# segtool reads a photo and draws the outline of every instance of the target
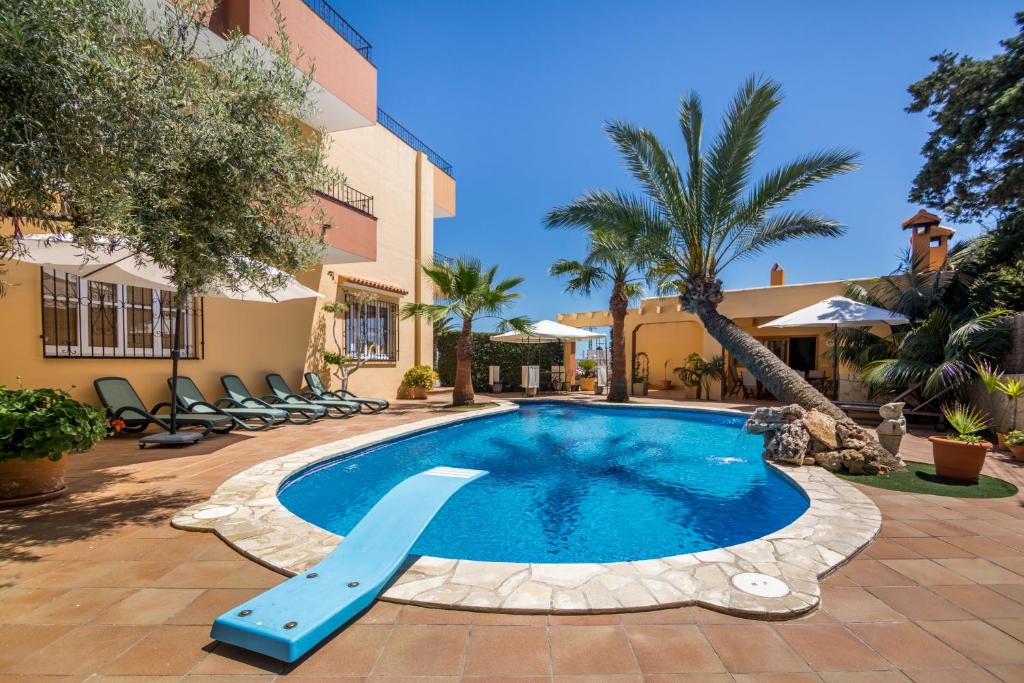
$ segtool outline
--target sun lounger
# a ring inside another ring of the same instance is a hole
[[[237,427],[251,431],[256,431],[269,428],[288,420],[288,412],[277,408],[246,406],[229,398],[218,399],[213,403],[208,402],[198,387],[190,377],[180,375],[177,380],[177,399],[180,407],[194,414],[216,414],[225,416],[231,419]],[[169,377],[168,385],[173,381]]]
[[[292,403],[300,403],[304,401],[313,405],[321,406],[327,409],[326,416],[336,419],[349,417],[359,412],[359,404],[349,401],[334,399],[317,399],[310,395],[300,395],[293,392],[280,374],[276,373],[270,373],[265,376],[267,384],[275,398],[280,401]]]
[[[319,376],[312,372],[307,372],[304,376],[311,396],[322,401],[330,399],[347,401],[357,403],[361,410],[365,408],[367,413],[378,413],[388,408],[389,404],[388,400],[369,398],[361,398],[343,388],[336,391],[330,391],[325,388]]]
[[[278,401],[272,396],[264,397],[270,400],[273,404],[264,399],[253,396],[244,383],[237,375],[222,375],[221,380],[228,397],[240,404],[249,407],[256,407],[280,409],[288,413],[288,422],[295,424],[307,424],[323,416],[328,411],[324,407],[311,404],[306,401],[299,403],[291,403]]]
[[[160,402],[148,410],[128,380],[122,377],[102,377],[94,380],[95,390],[111,419],[119,419],[125,422],[124,432],[137,433],[144,431],[149,425],[154,424],[166,431],[170,431],[170,414],[158,412],[162,409],[170,409],[170,402]],[[176,413],[176,427],[197,428],[201,429],[204,436],[212,431],[218,433],[228,433],[234,426],[233,421],[227,417],[215,414],[197,414],[185,411]]]

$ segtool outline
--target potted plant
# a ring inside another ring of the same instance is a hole
[[[426,399],[428,392],[435,384],[438,378],[438,374],[430,367],[425,365],[412,366],[404,375],[403,380],[403,385],[409,387],[411,391],[413,399]]]
[[[594,391],[596,386],[596,371],[598,364],[597,360],[589,359],[583,359],[578,362],[577,366],[579,373],[579,384],[581,391],[588,392]]]
[[[669,377],[667,367],[670,361],[666,359],[663,365],[663,378],[662,383],[660,388],[663,390],[670,390],[672,386],[672,381]]]
[[[65,489],[64,477],[68,454],[88,450],[105,437],[110,429],[118,429],[109,422],[103,412],[73,398],[61,389],[7,389],[0,385],[0,505],[16,505],[44,500],[61,495]]]
[[[1024,431],[1015,428],[1005,435],[1005,443],[1017,461],[1024,461]]]
[[[1002,424],[1006,411],[1010,411],[1010,431],[1017,430],[1017,404],[1020,398],[1024,397],[1024,381],[1019,378],[1006,378],[1004,374],[995,371],[989,366],[982,364],[976,364],[976,370],[990,396],[998,392],[1007,398],[1007,406],[1000,418],[994,426],[997,434],[997,444],[1001,447],[1007,446],[1006,439],[1007,433],[997,431]]]
[[[648,355],[644,352],[639,352],[634,355],[632,373],[632,393],[636,396],[647,395],[647,382],[649,374],[649,360]]]
[[[944,478],[965,481],[976,481],[983,467],[987,452],[993,445],[976,434],[987,428],[988,423],[985,417],[977,410],[959,403],[942,407],[942,414],[955,433],[950,437],[931,436],[932,450],[937,475]]]
[[[684,387],[696,387],[696,399],[701,398],[701,374],[703,363],[703,357],[698,353],[695,352],[688,355],[685,361],[685,365],[675,368],[674,372],[680,380]]]

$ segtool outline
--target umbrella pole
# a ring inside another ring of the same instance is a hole
[[[837,335],[838,325],[833,325],[833,372],[832,401],[838,400],[839,388],[838,361],[838,340]]]
[[[171,352],[172,367],[171,388],[170,427],[170,434],[175,434],[177,429],[177,392],[178,370],[180,355],[180,337],[181,315],[181,306],[180,302],[176,302],[176,308],[173,337],[173,344]]]

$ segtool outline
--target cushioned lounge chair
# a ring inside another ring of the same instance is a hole
[[[310,393],[314,397],[321,400],[333,399],[347,401],[356,403],[368,413],[379,413],[389,407],[389,402],[383,399],[361,398],[344,389],[334,391],[326,390],[318,374],[308,371],[304,376]]]
[[[137,433],[144,431],[149,425],[154,424],[166,431],[170,431],[170,414],[158,412],[163,408],[170,409],[170,402],[160,402],[148,410],[128,380],[122,377],[103,377],[94,380],[95,390],[111,419],[122,419],[125,423],[124,432]],[[233,420],[225,416],[214,414],[199,414],[188,412],[177,412],[176,417],[176,426],[201,429],[204,436],[212,431],[216,433],[228,433],[234,426]]]
[[[218,414],[230,418],[237,427],[251,431],[256,431],[269,428],[288,419],[288,413],[280,408],[249,407],[229,398],[218,399],[213,403],[208,402],[198,387],[190,377],[179,376],[177,382],[177,399],[180,407],[194,414]],[[168,377],[169,386],[172,380]]]
[[[311,404],[307,400],[300,403],[291,403],[278,401],[272,396],[264,397],[274,404],[268,403],[265,399],[253,396],[244,383],[237,375],[222,375],[221,382],[229,398],[244,406],[280,409],[288,413],[288,421],[294,424],[306,424],[312,422],[327,413],[327,408]]]
[[[293,392],[280,374],[276,373],[270,373],[266,375],[266,383],[277,400],[295,403],[305,401],[311,404],[321,406],[328,409],[326,416],[337,419],[349,417],[359,412],[359,404],[349,401],[334,399],[318,399],[311,395],[300,395]]]

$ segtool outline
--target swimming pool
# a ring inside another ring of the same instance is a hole
[[[649,559],[727,546],[757,538],[789,524],[808,508],[808,498],[789,479],[761,461],[759,439],[743,437],[744,416],[693,410],[575,405],[562,402],[523,402],[518,411],[458,423],[397,439],[321,462],[287,478],[278,492],[281,503],[294,514],[333,533],[346,534],[379,498],[405,478],[435,465],[485,469],[491,473],[455,495],[418,540],[413,553],[438,557],[487,561],[549,563],[608,562]]]

